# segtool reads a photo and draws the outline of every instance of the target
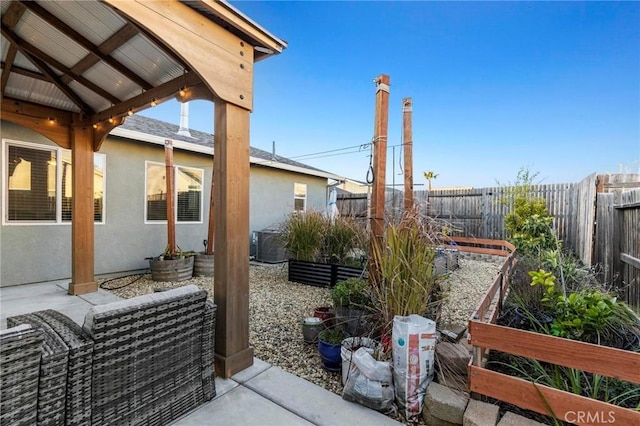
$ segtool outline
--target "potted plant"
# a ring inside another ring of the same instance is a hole
[[[179,249],[173,252],[173,253],[167,248],[163,254],[149,259],[151,273],[153,281],[170,282],[183,281],[191,279],[193,275],[194,261],[196,253],[192,251],[183,251]]]
[[[325,370],[336,373],[341,371],[342,358],[341,357],[341,344],[345,337],[344,330],[340,327],[332,327],[321,331],[318,335],[318,351],[322,361],[322,365]]]
[[[348,334],[353,335],[363,334],[368,331],[366,325],[368,317],[366,313],[371,304],[371,294],[370,287],[367,281],[361,278],[350,278],[339,282],[329,291],[334,305],[335,310],[336,322],[344,324]]]
[[[175,231],[175,216],[174,201],[171,196],[166,196],[167,222],[167,238],[168,242],[163,254],[157,257],[149,258],[150,269],[153,281],[161,281],[168,282],[189,280],[193,275],[193,269],[195,252],[191,251],[186,252],[181,250],[176,244]],[[173,149],[171,140],[165,140],[166,189],[166,194],[173,194],[174,182]]]
[[[213,247],[209,245],[209,240],[204,239],[203,243],[205,250],[196,254],[194,262],[193,276],[197,277],[201,276],[210,277],[214,277],[214,258]]]

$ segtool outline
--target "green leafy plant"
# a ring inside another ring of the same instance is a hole
[[[540,286],[544,289],[543,304],[553,311],[554,318],[551,324],[551,333],[556,336],[596,343],[600,344],[603,338],[608,339],[614,337],[622,330],[632,329],[637,324],[638,320],[635,314],[625,303],[617,301],[615,296],[596,289],[585,290],[571,293],[566,297],[556,289],[556,279],[552,272],[541,270],[529,272],[532,286]]]
[[[374,302],[375,307],[380,313],[384,322],[384,328],[390,328],[394,315],[403,315],[416,314],[423,315],[439,303],[443,295],[440,284],[441,278],[436,275],[434,264],[436,238],[416,215],[408,215],[403,218],[398,225],[391,224],[386,228],[383,240],[379,242],[373,242],[372,253],[371,278]]]
[[[514,202],[514,209],[505,218],[505,229],[510,237],[509,240],[516,248],[520,253],[539,253],[544,250],[554,249],[556,245],[555,238],[552,229],[552,218],[548,213],[543,199],[532,199],[521,197],[517,197]]]
[[[365,307],[371,304],[371,289],[366,280],[358,278],[350,278],[346,280],[338,282],[330,291],[330,295],[335,306],[340,306],[344,307],[351,306]]]

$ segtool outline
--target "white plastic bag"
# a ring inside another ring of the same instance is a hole
[[[391,370],[391,366],[389,362],[377,361],[372,357],[370,349],[362,347],[353,353],[352,363],[356,366],[351,370],[343,391],[343,399],[350,401],[359,403],[372,409],[384,412],[391,411],[394,407],[394,395],[393,380]]]
[[[434,369],[434,355],[436,340],[436,322],[418,315],[410,315],[408,316],[395,316],[393,321],[392,340],[393,374],[397,403],[406,420],[411,421],[415,420],[422,410],[426,389],[433,377]]]

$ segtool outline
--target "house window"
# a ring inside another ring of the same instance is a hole
[[[307,184],[294,183],[294,211],[298,212],[302,212],[306,211]]]
[[[178,222],[200,222],[202,213],[202,190],[203,170],[184,167],[176,167],[176,188],[177,192],[176,213]]]
[[[176,222],[183,223],[201,222],[203,206],[202,201],[202,183],[204,174],[202,169],[175,166],[175,191],[173,195],[176,208]],[[164,164],[147,162],[146,167],[146,220],[150,222],[167,220],[166,202],[167,198],[166,183],[166,168]]]
[[[15,141],[3,140],[6,160],[3,165],[5,169],[6,195],[4,209],[5,213],[4,223],[69,223],[72,218],[72,173],[71,150]],[[94,154],[94,221],[102,223],[104,215],[104,190],[105,156],[101,154]]]

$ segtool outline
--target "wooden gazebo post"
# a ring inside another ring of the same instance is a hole
[[[152,2],[105,0],[124,13],[133,18],[189,64],[193,72],[201,78],[206,90],[200,90],[198,97],[214,100],[214,174],[216,181],[214,188],[215,251],[214,256],[214,301],[217,306],[215,344],[217,374],[226,378],[253,364],[253,350],[249,346],[249,120],[253,102],[254,47],[221,26],[216,26],[192,8],[181,2]],[[204,2],[203,6],[213,10],[224,6],[214,2]],[[255,31],[252,36],[260,37]]]

